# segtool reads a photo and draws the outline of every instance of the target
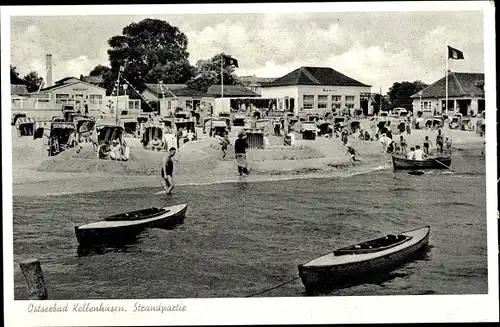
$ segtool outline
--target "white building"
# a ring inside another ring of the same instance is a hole
[[[448,76],[448,111],[460,113],[464,116],[468,116],[472,113],[479,114],[485,110],[484,85],[484,73],[468,73],[450,72]],[[436,114],[446,113],[446,77],[443,77],[419,92],[411,96],[413,100],[412,104],[414,113],[421,111],[425,116]]]
[[[24,113],[29,117],[40,119],[48,119],[61,114],[62,107],[65,105],[72,105],[76,109],[84,113],[84,105],[88,104],[89,114],[95,116],[103,114],[112,114],[116,113],[117,96],[106,96],[106,89],[83,81],[74,77],[68,77],[55,82],[55,85],[42,89],[38,92],[33,92],[26,95],[22,95],[11,94],[11,106],[13,114],[20,113]],[[140,112],[140,100],[130,100],[126,95],[121,95],[118,99],[118,108],[119,112],[126,110],[130,114],[136,112]]]
[[[365,114],[369,114],[369,107],[371,86],[362,83],[327,67],[301,67],[286,75],[271,82],[261,85],[262,95],[263,98],[283,98],[288,97],[294,105],[292,109],[296,115],[302,112],[314,112],[321,113],[334,110],[338,111],[347,108],[351,110],[362,109]]]

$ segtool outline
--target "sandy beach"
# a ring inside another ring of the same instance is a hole
[[[159,172],[163,153],[143,149],[138,139],[126,139],[131,148],[131,159],[127,162],[106,161],[95,158],[90,144],[82,144],[82,149],[78,155],[75,148],[53,157],[42,154],[42,140],[29,137],[18,137],[13,126],[12,131],[12,151],[13,195],[18,196],[46,196],[64,194],[93,192],[110,190],[160,186]],[[352,163],[340,139],[317,138],[316,140],[302,140],[298,133],[296,145],[292,147],[283,147],[281,137],[269,136],[271,147],[264,150],[249,150],[247,155],[252,174],[243,179],[248,182],[269,181],[308,178],[343,177],[380,169],[391,169],[390,155],[383,152],[381,144],[377,141],[359,141],[356,134],[349,137],[349,143],[360,153],[358,162]],[[185,144],[177,153],[174,168],[174,176],[177,186],[237,182],[243,180],[237,173],[232,147],[224,160],[218,141],[200,133],[201,140]],[[455,151],[484,147],[484,138],[471,131],[444,130],[444,134],[452,139]],[[421,144],[426,135],[434,142],[437,134],[437,130],[413,130],[411,135],[403,134],[410,146]],[[230,138],[234,145],[238,128],[233,128]],[[400,135],[396,135],[393,139],[398,140]]]

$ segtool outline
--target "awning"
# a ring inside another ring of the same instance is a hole
[[[18,127],[23,124],[34,124],[35,122],[33,118],[25,117],[19,117],[16,122],[16,127]]]

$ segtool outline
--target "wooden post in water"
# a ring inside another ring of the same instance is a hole
[[[47,300],[48,296],[46,288],[40,263],[39,259],[28,259],[20,262],[20,267],[25,278],[27,282],[28,298],[30,300]]]

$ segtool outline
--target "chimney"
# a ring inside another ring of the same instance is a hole
[[[50,54],[46,54],[46,83],[47,87],[53,86],[52,85],[52,55]]]

